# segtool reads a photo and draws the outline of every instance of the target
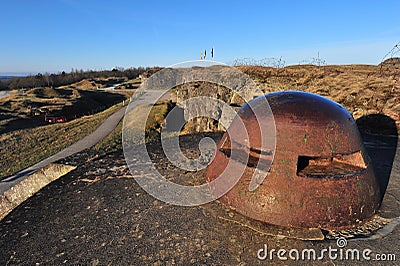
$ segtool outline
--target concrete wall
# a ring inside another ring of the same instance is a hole
[[[68,165],[58,164],[50,164],[29,176],[8,190],[4,192],[4,194],[0,195],[0,220],[2,219],[16,207],[24,201],[33,195],[37,192],[42,188],[48,184],[62,176],[75,169],[77,167]]]

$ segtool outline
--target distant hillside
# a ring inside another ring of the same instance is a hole
[[[102,79],[115,78],[128,79],[132,79],[136,78],[147,70],[153,69],[148,67],[147,68],[139,67],[137,68],[121,69],[117,68],[110,70],[95,71],[91,70],[86,71],[80,70],[74,70],[69,73],[63,72],[57,74],[41,73],[24,77],[14,77],[0,80],[0,88],[4,88],[12,90],[17,89],[23,89],[39,87],[59,87],[73,84],[85,80],[95,80],[99,81]],[[81,84],[78,84],[78,88]]]
[[[0,134],[20,129],[34,127],[46,124],[45,119],[46,115],[58,117],[65,117],[67,121],[84,116],[100,112],[115,104],[124,100],[126,97],[120,94],[101,91],[82,90],[76,89],[64,88],[39,87],[22,91],[13,91],[12,95],[0,98]]]
[[[60,88],[74,89],[87,90],[95,90],[101,88],[110,87],[124,82],[127,81],[127,77],[111,77],[107,78],[102,78],[84,79],[78,82],[73,83],[68,85],[62,86]]]

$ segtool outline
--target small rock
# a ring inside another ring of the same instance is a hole
[[[90,264],[92,266],[96,266],[100,264],[98,263],[100,263],[98,259],[93,259],[95,260],[92,260]]]

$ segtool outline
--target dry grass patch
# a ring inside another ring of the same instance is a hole
[[[297,90],[315,93],[325,96],[341,104],[348,109],[356,119],[373,114],[380,114],[388,116],[396,121],[397,128],[400,132],[400,71],[396,68],[381,68],[380,66],[366,65],[351,65],[337,66],[333,65],[327,66],[300,65],[298,66],[291,66],[279,69],[269,67],[253,66],[244,66],[237,68],[251,76],[260,87],[264,93],[287,90]]]

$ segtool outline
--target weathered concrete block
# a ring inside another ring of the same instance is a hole
[[[10,190],[5,191],[3,195],[0,195],[0,220],[2,219],[17,206],[33,195],[48,184],[71,171],[77,167],[73,166],[60,164],[49,164],[49,165],[41,169],[27,177],[14,186],[9,189]]]

